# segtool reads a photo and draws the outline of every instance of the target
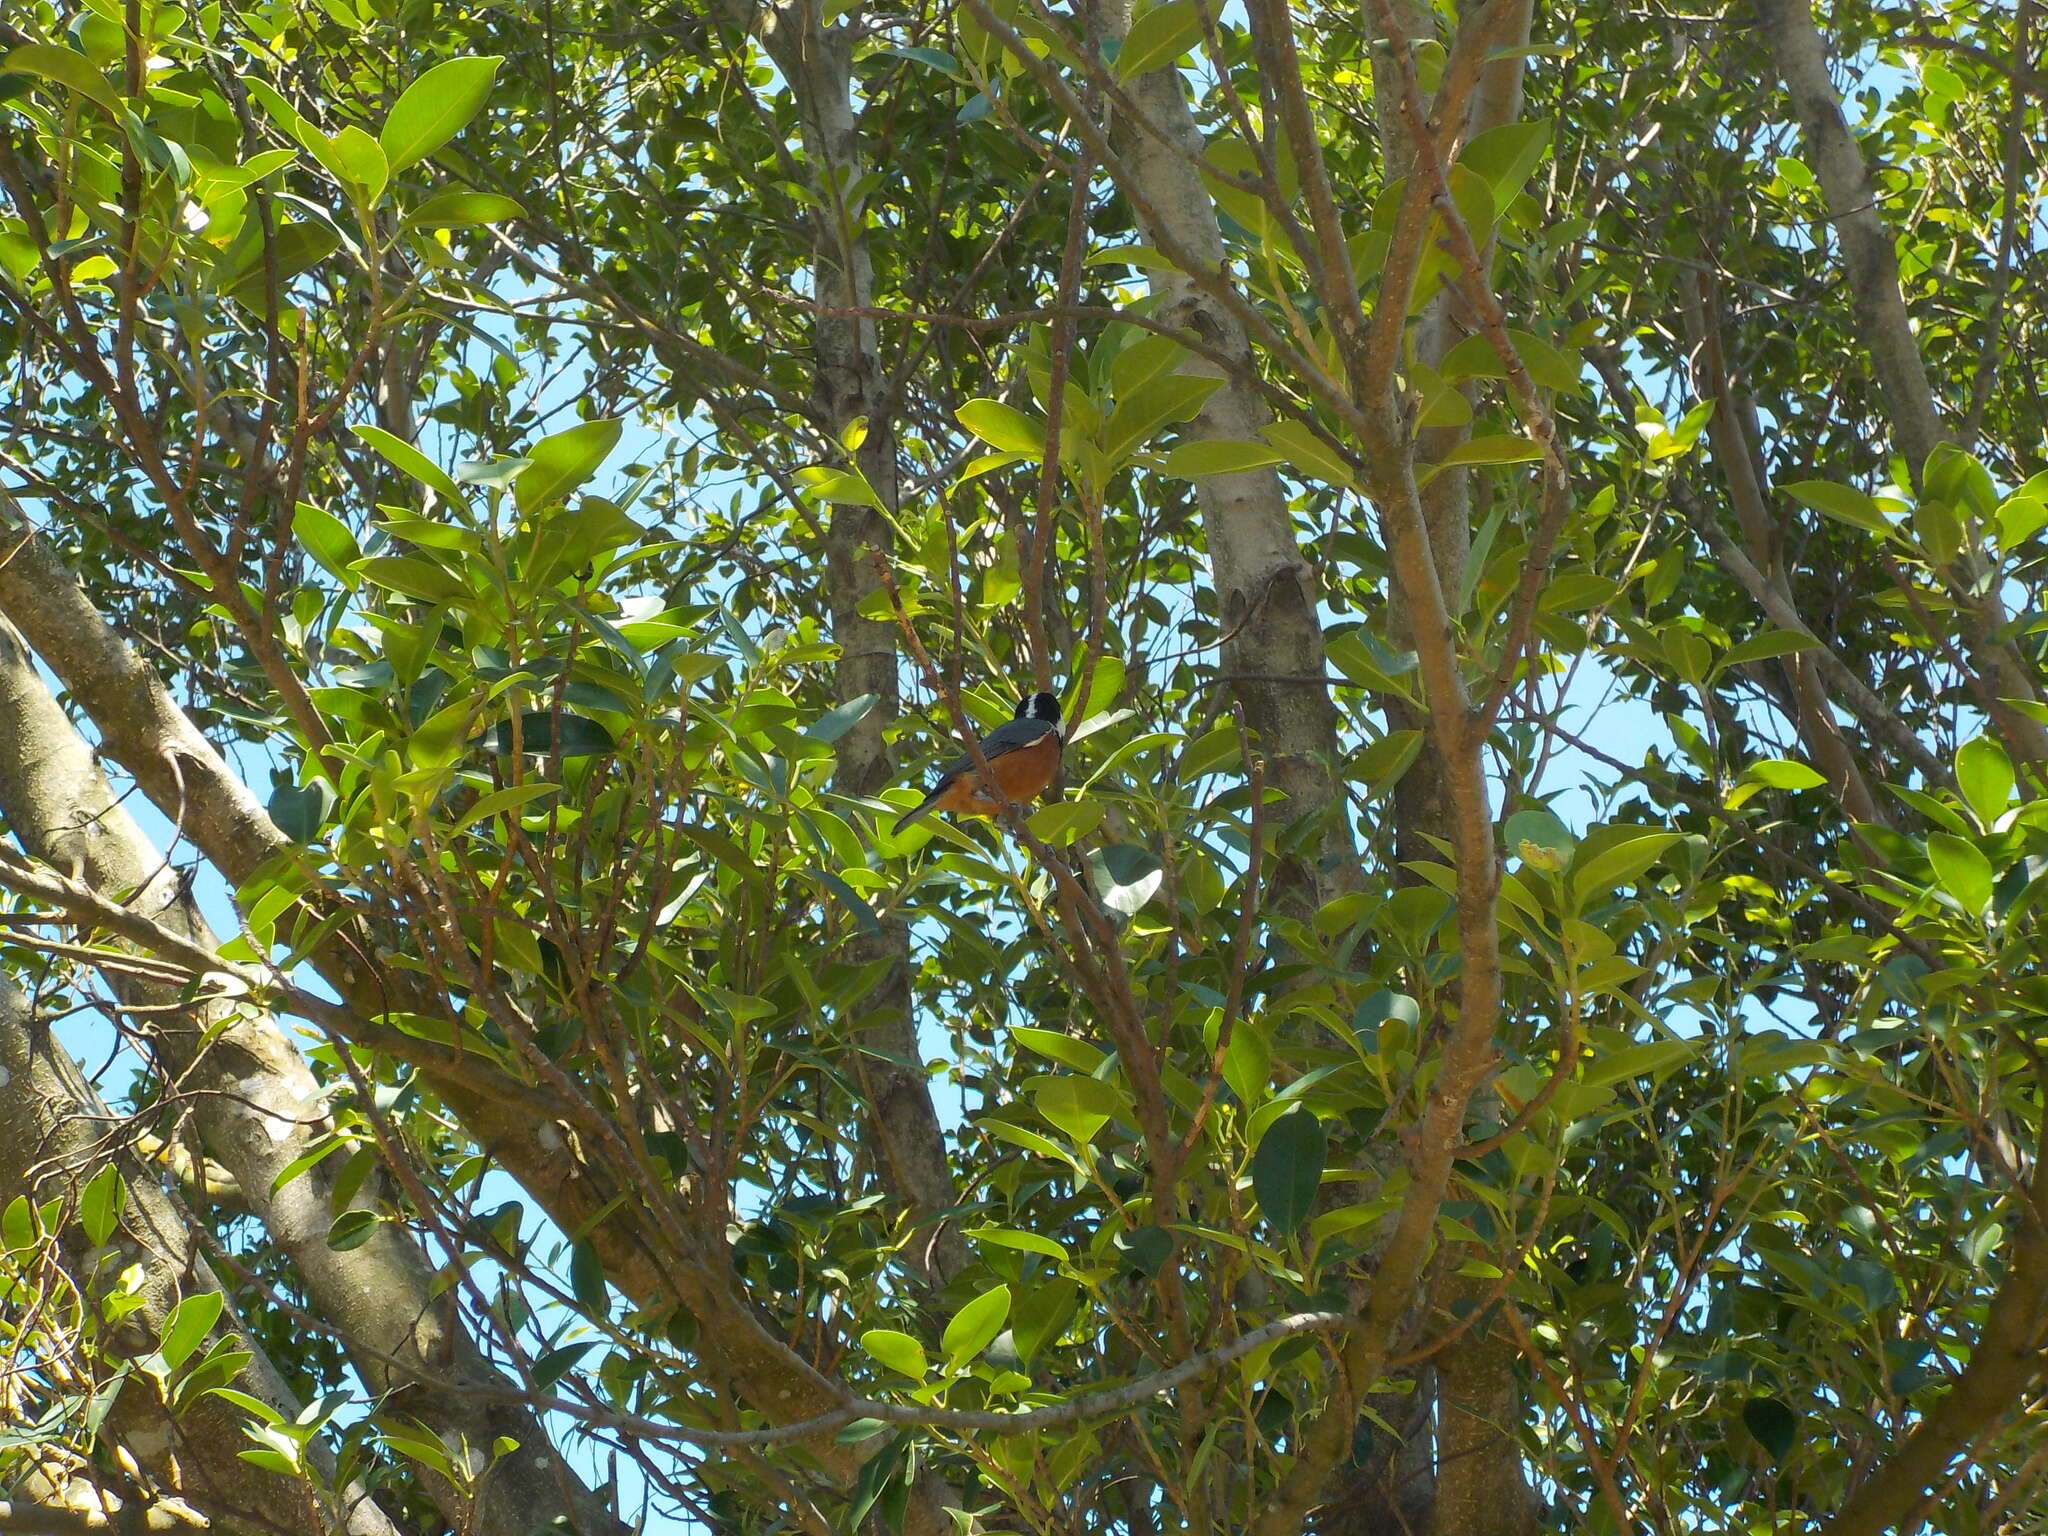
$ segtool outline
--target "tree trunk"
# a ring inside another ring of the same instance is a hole
[[[184,1297],[225,1292],[194,1236],[194,1216],[176,1204],[133,1157],[120,1152],[116,1121],[58,1045],[37,1030],[28,998],[0,975],[0,1207],[24,1194],[32,1204],[60,1198],[75,1202],[84,1186],[110,1162],[125,1184],[125,1208],[107,1246],[95,1249],[75,1218],[57,1235],[54,1257],[81,1297],[103,1296],[126,1266],[137,1266],[144,1305],[80,1360],[108,1376],[123,1358],[151,1352],[172,1307]],[[104,1424],[103,1438],[122,1448],[149,1486],[124,1486],[118,1496],[128,1511],[147,1514],[156,1500],[180,1500],[231,1536],[342,1532],[350,1536],[397,1536],[388,1518],[359,1487],[344,1491],[341,1508],[322,1511],[307,1490],[239,1458],[250,1442],[241,1429],[247,1414],[210,1394],[173,1414],[148,1376],[137,1373],[119,1389]],[[230,1307],[193,1359],[220,1338],[253,1356],[232,1383],[292,1419],[302,1409],[258,1343],[240,1330]],[[78,1507],[70,1467],[48,1459],[31,1496],[60,1507]],[[123,1474],[93,1477],[101,1485]],[[318,1470],[332,1474],[331,1457]]]
[[[1858,329],[1868,349],[1895,440],[1915,489],[1920,489],[1929,456],[1948,439],[1901,288],[1894,244],[1857,144],[1848,127],[1827,64],[1825,47],[1806,0],[1755,0],[1762,29],[1800,126],[1802,146],[1819,182],[1837,235]],[[1998,704],[2002,700],[2040,701],[2036,677],[2007,637],[2012,621],[1975,539],[1967,536],[1963,549],[1946,576],[1973,664],[1982,672],[1987,708],[1997,715],[2002,732],[2022,744],[2036,761],[2048,760],[2048,729],[2030,715]]]
[[[1337,767],[1336,714],[1326,683],[1319,581],[1298,540],[1284,485],[1275,470],[1204,476],[1197,483],[1220,639],[1221,675],[1243,703],[1248,727],[1266,762],[1266,784],[1287,794],[1273,886],[1286,912],[1300,918],[1331,897],[1356,886],[1360,870]],[[1124,84],[1141,122],[1119,116],[1111,137],[1131,177],[1149,237],[1171,243],[1211,270],[1223,268],[1226,254],[1214,203],[1195,165],[1204,149],[1178,69],[1162,67]],[[1254,440],[1273,418],[1248,380],[1255,365],[1242,322],[1184,273],[1164,270],[1151,278],[1162,301],[1153,318],[1193,334],[1228,361],[1228,367],[1191,357],[1183,371],[1225,377],[1183,432],[1196,440]],[[1098,14],[1104,38],[1122,38],[1130,27],[1130,0],[1101,0]]]
[[[426,1078],[482,1150],[497,1160],[563,1232],[586,1232],[609,1281],[640,1305],[680,1306],[698,1325],[698,1350],[711,1373],[779,1424],[816,1418],[839,1405],[839,1388],[771,1332],[734,1286],[722,1212],[695,1212],[700,1229],[681,1250],[665,1232],[642,1224],[565,1120],[535,1115],[519,1085],[477,1059],[456,1070],[423,1068]],[[15,622],[92,720],[104,755],[121,765],[159,810],[178,822],[203,855],[235,885],[292,846],[145,663],[113,632],[57,556],[0,502],[0,524],[12,541],[10,558],[0,564],[0,613]],[[374,965],[371,946],[327,941],[309,957],[318,974],[362,1020],[382,1016],[408,979]],[[863,1457],[822,1437],[809,1446],[815,1459],[835,1477],[854,1476]]]
[[[434,1265],[396,1223],[380,1222],[366,1243],[340,1251],[326,1241],[338,1209],[332,1189],[346,1159],[331,1156],[273,1189],[282,1172],[332,1129],[319,1084],[289,1038],[268,1016],[240,1006],[198,1005],[180,1013],[181,989],[110,970],[107,980],[123,1003],[151,1010],[137,1017],[185,1094],[206,1150],[234,1176],[249,1207],[296,1268],[311,1304],[332,1325],[373,1397],[402,1392],[399,1411],[431,1429],[476,1482],[469,1492],[430,1475],[425,1480],[450,1519],[516,1530],[561,1515],[581,1532],[622,1532],[624,1527],[568,1473],[539,1422],[523,1407],[483,1402],[463,1389],[503,1393],[512,1385],[485,1361],[462,1321],[453,1292],[434,1293]],[[86,744],[49,692],[14,627],[0,619],[0,815],[30,855],[149,916],[168,931],[212,949],[216,941],[172,868],[116,799]],[[492,1446],[503,1437],[518,1447],[493,1461]],[[373,1183],[354,1204],[378,1205]]]
[[[817,0],[797,0],[774,8],[762,33],[763,45],[797,98],[809,184],[817,203],[812,220],[818,312],[814,321],[815,397],[825,430],[843,447],[856,423],[866,423],[853,460],[891,514],[900,505],[894,411],[873,320],[852,312],[875,307],[873,264],[864,231],[865,208],[846,200],[866,169],[852,89],[852,48],[862,14],[857,8],[828,25]],[[851,1059],[868,1105],[866,1135],[883,1188],[922,1229],[910,1252],[914,1262],[940,1284],[963,1271],[973,1258],[955,1225],[934,1221],[956,1204],[956,1193],[911,1008],[908,921],[891,912],[878,935],[856,936],[847,946],[854,965],[887,958],[891,967],[850,1020]],[[897,776],[883,734],[901,708],[895,622],[861,612],[884,589],[874,558],[892,556],[895,538],[888,518],[869,506],[834,504],[825,542],[826,596],[839,655],[834,682],[839,703],[871,695],[875,706],[836,743],[835,789],[850,797],[874,797]]]

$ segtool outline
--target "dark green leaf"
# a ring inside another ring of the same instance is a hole
[[[609,1300],[602,1263],[593,1244],[586,1240],[574,1243],[571,1250],[570,1273],[572,1293],[585,1313],[594,1318],[603,1318],[608,1314]]]
[[[176,1370],[191,1356],[219,1320],[224,1308],[224,1298],[219,1291],[204,1291],[183,1299],[172,1308],[164,1323],[157,1351],[171,1370]]]
[[[864,693],[837,706],[822,716],[806,729],[805,734],[812,739],[829,744],[838,740],[873,709],[878,696],[871,693]]]
[[[594,720],[576,714],[537,710],[523,713],[519,718],[517,751],[531,755],[551,755],[566,758],[604,754],[614,749],[617,741],[606,727]],[[513,723],[506,721],[496,724],[486,736],[487,750],[498,756],[510,755],[515,749]]]
[[[1304,1107],[1288,1112],[1265,1130],[1252,1159],[1253,1190],[1261,1211],[1278,1233],[1291,1234],[1305,1222],[1312,1211],[1325,1165],[1328,1138],[1318,1117]]]
[[[273,790],[268,807],[270,818],[284,835],[301,846],[317,841],[336,805],[334,789],[323,778],[303,786],[293,786],[287,781]]]
[[[103,1166],[87,1184],[80,1201],[80,1220],[88,1239],[95,1246],[104,1245],[116,1229],[126,1204],[126,1188],[117,1169],[110,1163]]]
[[[327,1246],[336,1251],[349,1251],[360,1247],[369,1240],[376,1230],[380,1219],[374,1211],[351,1209],[344,1212],[331,1223],[327,1236]]]
[[[1743,1407],[1742,1420],[1747,1431],[1770,1456],[1775,1464],[1782,1465],[1795,1446],[1799,1427],[1799,1417],[1786,1405],[1775,1397],[1751,1398]]]
[[[326,223],[310,220],[279,224],[271,240],[281,304],[293,278],[317,265],[340,246],[340,235]],[[262,311],[268,303],[269,272],[263,250],[259,243],[253,257],[224,276],[220,288],[227,297],[254,310]]]

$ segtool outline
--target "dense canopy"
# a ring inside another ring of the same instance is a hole
[[[913,1533],[917,1536],[1479,1536],[2040,1531],[2048,1521],[2048,657],[2044,20],[2036,3],[1718,7],[1254,0],[671,0],[273,0],[24,0],[0,13],[0,1531]],[[1035,802],[891,830],[943,767],[1041,689],[1063,707],[1061,776]]]

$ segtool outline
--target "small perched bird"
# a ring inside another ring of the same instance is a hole
[[[1005,800],[1027,804],[1043,792],[1058,771],[1063,749],[1060,705],[1055,695],[1042,692],[1021,697],[1013,718],[980,739],[980,752],[996,782],[998,795],[985,794],[971,754],[962,756],[949,765],[923,801],[895,822],[896,834],[936,809],[958,814],[995,815]]]

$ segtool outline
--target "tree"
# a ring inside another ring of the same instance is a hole
[[[1764,0],[1684,23],[1619,9],[1163,3],[472,7],[378,0],[260,9],[94,4],[15,15],[0,65],[0,413],[0,1335],[0,1529],[1060,1532],[2027,1531],[2048,1512],[2048,1216],[2039,912],[2048,847],[2048,697],[2042,680],[2041,85],[2032,1],[1924,14]],[[1042,687],[1066,707],[1064,783],[991,821],[889,829],[921,777]]]

